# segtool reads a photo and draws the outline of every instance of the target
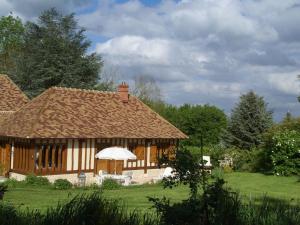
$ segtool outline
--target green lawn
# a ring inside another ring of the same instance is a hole
[[[266,194],[271,197],[289,200],[294,199],[300,199],[300,183],[297,177],[284,177],[268,176],[260,174],[250,173],[236,173],[225,174],[225,180],[228,182],[227,185],[238,191],[243,195],[247,197],[258,197]],[[82,190],[78,189],[64,190],[56,190],[44,187],[32,187],[25,186],[21,187],[10,188],[8,192],[5,194],[4,201],[9,202],[22,209],[27,208],[44,210],[50,206],[55,206],[59,201],[63,202],[81,193],[90,193],[94,190]],[[174,202],[187,198],[188,194],[188,190],[186,187],[182,186],[172,189],[165,189],[160,185],[144,185],[142,186],[134,186],[123,188],[116,190],[106,190],[102,193],[109,198],[115,199],[119,199],[130,209],[148,210],[151,205],[148,201],[147,196],[155,197],[160,197],[165,196],[170,198]]]

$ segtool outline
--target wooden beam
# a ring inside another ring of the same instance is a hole
[[[71,166],[71,170],[74,170],[74,139],[72,139],[72,158],[71,162],[72,160]]]
[[[56,165],[55,158],[56,146],[57,145],[53,144],[52,151],[52,157],[51,168],[52,172],[55,171],[55,163]]]
[[[48,145],[47,143],[46,148],[45,155],[46,153],[45,158],[45,169],[46,173],[48,173],[48,169],[49,163],[48,164],[49,156],[48,158],[49,154],[49,143]]]
[[[147,147],[148,143],[149,142],[145,141],[144,148],[144,172],[146,175],[147,171],[147,151],[148,145]]]
[[[58,159],[58,171],[60,171],[61,173],[62,169],[62,145],[59,146]]]
[[[39,157],[38,168],[41,173],[42,171],[42,146],[40,145],[38,145]]]

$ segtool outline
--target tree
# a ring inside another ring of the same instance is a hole
[[[218,108],[214,106],[206,105],[192,105],[186,104],[179,107],[173,107],[171,106],[166,109],[164,114],[167,119],[189,136],[189,138],[183,142],[187,145],[200,146],[200,141],[202,136],[205,145],[213,145],[219,143],[222,131],[226,128],[227,122],[226,116],[223,111]]]
[[[152,104],[150,103],[162,101],[161,91],[156,82],[152,77],[145,75],[139,75],[141,76],[136,76],[134,80],[134,86],[132,92],[132,94],[136,96],[145,103],[148,104]]]
[[[228,124],[227,129],[224,135],[224,140],[227,145],[236,147],[244,149],[250,149],[259,145],[262,141],[262,136],[265,131],[272,125],[272,111],[267,109],[267,104],[262,97],[257,95],[252,91],[240,96],[240,101],[235,107],[232,111],[230,120]]]
[[[100,56],[94,53],[88,54],[87,51],[91,43],[86,38],[84,29],[79,27],[74,17],[74,14],[64,15],[60,14],[56,9],[53,8],[43,12],[39,17],[37,23],[31,22],[27,22],[25,29],[24,47],[22,48],[23,56],[18,59],[17,66],[18,70],[14,80],[28,96],[33,97],[39,94],[50,87],[55,86],[72,87],[76,88],[93,89],[98,82],[100,69],[101,71],[102,63]]]
[[[117,88],[117,81],[119,78],[119,72],[117,68],[111,65],[107,64],[105,64],[102,69],[100,76],[101,80],[98,81],[100,82],[96,85],[95,89],[101,91],[115,91]]]
[[[13,17],[13,15],[8,15],[10,16],[2,16],[0,19],[0,73],[13,74],[15,73],[16,69],[16,59],[20,53],[23,44],[24,38],[24,27],[20,18],[16,17]]]

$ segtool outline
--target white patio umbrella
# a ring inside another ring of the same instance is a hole
[[[107,160],[115,160],[115,175],[116,173],[116,160],[136,160],[137,157],[130,151],[126,148],[118,147],[109,147],[102,150],[95,155],[95,158]]]

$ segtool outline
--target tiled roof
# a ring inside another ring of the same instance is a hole
[[[187,138],[187,136],[148,107],[134,96],[130,96],[127,103],[123,102],[117,92],[104,92],[65,88],[50,88],[27,104],[3,122],[0,131],[0,136],[8,136],[30,138],[169,138],[180,139]]]
[[[1,123],[5,121],[3,120],[5,120],[11,115],[15,112],[13,111],[0,111],[0,125],[1,127]]]
[[[15,111],[29,102],[29,100],[25,95],[13,82],[8,76],[0,74],[0,111]]]

